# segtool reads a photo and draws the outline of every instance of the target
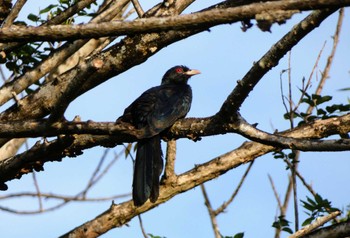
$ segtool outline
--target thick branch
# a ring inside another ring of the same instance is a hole
[[[162,48],[172,43],[185,38],[201,31],[183,32],[173,31],[167,32],[132,36],[126,38],[112,47],[108,50],[100,54],[98,58],[103,61],[103,67],[95,73],[91,75],[80,89],[77,96],[82,94],[94,87],[104,82],[110,78],[129,69],[134,66],[143,62]],[[88,62],[95,59],[86,59],[73,69],[61,75],[53,81],[47,82],[41,86],[39,90],[22,99],[18,105],[14,105],[0,115],[0,120],[5,121],[21,120],[24,118],[28,119],[41,118],[48,115],[60,99],[61,93],[67,89],[70,81],[75,80],[79,73],[79,69],[81,65],[90,63]],[[162,15],[162,13],[167,14],[168,8],[162,6],[160,7],[156,6],[152,14]],[[183,8],[186,3],[190,4],[192,0],[175,1]],[[0,139],[0,146],[7,142],[7,139]]]
[[[46,22],[42,25],[50,25],[59,24],[63,22],[78,12],[91,4],[91,3],[97,1],[95,0],[82,0],[80,1],[79,1],[75,4]],[[3,50],[8,52],[13,49],[13,48],[18,47],[24,44],[25,43],[21,41],[19,42],[15,42],[10,44],[6,44],[0,43],[0,50]],[[12,13],[12,11],[16,9],[18,2],[19,4],[23,4],[27,1],[20,0],[22,1],[17,1],[15,6],[13,10],[12,9],[11,14],[16,15],[16,13]],[[10,26],[8,25],[4,25],[3,27]]]
[[[313,230],[321,226],[330,221],[341,214],[341,212],[339,211],[335,211],[325,216],[317,218],[315,222],[304,227],[300,230],[299,230],[287,238],[296,238],[303,237],[303,235],[305,235],[309,233]]]
[[[336,140],[322,140],[310,139],[306,140],[287,137],[276,134],[270,134],[257,129],[251,125],[247,123],[244,119],[241,118],[237,131],[240,134],[252,140],[265,144],[274,146],[280,148],[287,148],[295,150],[306,151],[337,151],[350,150],[350,140],[342,140],[344,139]]]
[[[304,238],[330,238],[349,237],[350,235],[350,220],[348,220],[348,221],[335,224],[327,227],[321,228],[301,237]]]
[[[10,13],[5,20],[2,26],[3,27],[7,27],[11,26],[11,25],[17,17],[22,8],[27,1],[28,0],[18,0],[15,4]]]
[[[144,134],[143,130],[138,130],[128,123],[101,122],[85,121],[87,122],[73,121],[50,122],[50,120],[43,119],[41,120],[13,121],[0,123],[0,138],[44,137],[50,137],[60,135],[89,134],[94,135],[110,135],[119,137],[118,143],[127,142],[132,142],[143,137]],[[275,134],[268,134],[253,127],[242,119],[233,123],[222,121],[218,121],[216,117],[211,117],[207,118],[187,118],[176,122],[163,136],[167,139],[189,138],[194,139],[204,136],[216,135],[230,133],[239,133],[246,137],[256,141],[285,148],[292,144],[294,139],[288,136],[289,131]],[[350,113],[342,116],[316,121],[300,126],[295,129],[298,133],[291,137],[298,138],[307,138],[318,139],[334,135],[345,134],[350,132]],[[277,139],[286,139],[278,144]],[[297,145],[298,140],[294,141]]]
[[[143,62],[152,55],[164,47],[174,42],[202,31],[203,29],[192,31],[174,31],[132,36],[134,37],[127,37],[121,42],[112,47],[107,51],[103,52],[99,57],[104,63],[103,67],[87,79],[84,85],[80,88],[79,95],[100,84],[109,78],[127,70],[132,67]],[[25,117],[27,119],[40,118],[46,116],[54,108],[58,101],[62,92],[66,90],[71,80],[75,79],[79,73],[78,66],[58,78],[54,83],[47,83],[40,88],[40,90],[21,100],[21,106],[13,106],[0,115],[0,121],[6,121],[21,120]],[[312,17],[308,18],[308,21],[314,23],[314,25],[304,21],[299,25],[311,25],[308,29],[309,32],[331,13],[326,10],[326,14],[318,13],[311,14]],[[0,139],[0,146],[8,141],[5,139]],[[158,9],[158,12],[166,12],[167,9]],[[296,45],[299,39],[292,42]],[[225,104],[229,106],[229,98]],[[295,33],[296,30],[291,31]]]
[[[119,22],[121,21],[101,23],[96,24],[92,23],[83,25],[60,25],[52,26],[30,27],[13,26],[0,29],[0,42],[27,41],[35,41],[68,40],[109,36],[125,35],[155,32],[159,32],[167,30],[183,30],[203,28],[208,28],[220,24],[231,23],[239,21],[243,19],[254,18],[257,13],[267,12],[277,10],[306,10],[321,9],[331,7],[342,7],[350,5],[350,0],[340,0],[336,1],[330,0],[311,0],[307,1],[301,0],[284,0],[274,2],[256,3],[240,7],[223,9],[214,9],[202,12],[173,17],[155,18],[140,19],[130,22]]]
[[[67,42],[62,46],[50,54],[47,59],[43,60],[33,69],[28,71],[14,80],[3,85],[0,89],[0,105],[2,105],[12,98],[12,93],[20,94],[22,91],[31,85],[36,82],[45,75],[51,71],[73,54],[85,44],[89,41],[84,39],[85,40],[77,40],[73,42]],[[128,2],[128,0],[122,0],[124,1],[119,1],[111,7],[111,10],[106,11],[94,18],[91,22],[109,21],[117,14],[123,9]],[[91,0],[87,1],[82,1],[77,4],[76,8],[77,12],[82,7],[87,5],[81,5],[81,2],[88,4]],[[49,25],[54,23],[59,20],[53,20],[54,18],[47,23]],[[115,12],[111,15],[110,11]],[[64,13],[61,17],[66,16]],[[58,19],[61,19],[60,14]],[[67,11],[70,9],[68,7]],[[0,46],[1,49],[1,43]]]
[[[90,122],[86,123],[68,123],[66,128],[62,123],[58,122],[52,125],[62,132],[68,128],[78,131],[81,130],[98,133],[105,132],[111,133],[107,136],[94,136],[85,134],[79,135],[65,136],[51,142],[44,141],[42,144],[38,143],[28,151],[10,158],[0,161],[0,182],[3,183],[0,189],[7,189],[4,183],[15,178],[19,178],[24,174],[32,172],[33,169],[37,170],[41,170],[44,163],[50,161],[60,161],[67,156],[71,157],[82,154],[82,150],[90,148],[99,145],[107,147],[113,147],[121,143],[128,141],[135,141],[139,132],[125,125],[106,123],[107,124]],[[350,131],[350,114],[341,117],[317,121],[311,124],[300,126],[291,131],[287,131],[280,134],[285,137],[289,137],[298,139],[315,138],[319,138],[339,133],[341,131],[345,133]],[[227,133],[230,126],[234,129],[234,125],[227,124],[223,124],[221,130],[213,131],[213,128],[208,127],[210,119],[185,119],[175,124],[164,136],[168,139],[190,136],[197,133],[201,135],[216,133],[219,134]],[[246,158],[248,162],[263,154],[267,153],[276,149],[275,147],[253,142],[242,144],[242,148],[248,148],[239,153],[250,153],[255,154],[255,158]],[[350,150],[348,145],[350,140],[338,140],[333,143],[343,144],[344,149]],[[215,174],[209,176],[211,179],[221,174],[213,172]],[[237,154],[236,150],[229,153]],[[187,124],[186,129],[183,124]],[[46,129],[50,132],[50,127]],[[234,167],[229,167],[226,171]],[[338,148],[339,144],[334,146]],[[202,182],[207,181],[200,179]],[[46,128],[42,125],[42,129]],[[238,159],[241,161],[243,157]],[[2,128],[0,123],[0,129]]]

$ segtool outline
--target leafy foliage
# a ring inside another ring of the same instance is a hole
[[[296,157],[296,155],[294,151],[292,150],[289,151],[291,152],[277,151],[273,152],[273,155],[275,159],[283,159],[285,162],[286,160],[290,162],[290,163],[287,163],[287,165],[286,169],[290,169],[290,168],[289,164],[299,163],[297,162],[299,161],[295,159]]]
[[[239,232],[241,233],[238,233],[233,236],[225,236],[221,235],[222,238],[243,238],[244,236],[244,232]]]
[[[345,215],[342,217],[338,217],[338,222],[345,222],[349,220],[350,218],[350,205],[348,205],[346,211],[341,212]]]
[[[313,221],[318,217],[324,215],[322,214],[333,212],[339,210],[339,209],[332,207],[330,201],[326,199],[324,199],[318,194],[316,194],[314,198],[306,197],[306,201],[301,200],[302,206],[307,210],[306,214],[310,215],[309,216],[303,223],[302,225],[304,226],[309,224]]]
[[[148,236],[151,238],[166,238],[164,237],[163,237],[155,235],[148,233]]]
[[[237,234],[232,237],[234,238],[243,238],[244,236],[244,232],[240,232],[242,233],[237,233]],[[226,237],[225,236],[225,238],[226,238]]]
[[[284,218],[286,217],[282,215],[283,216],[279,216],[278,218],[279,219],[274,222],[273,221],[272,227],[276,228],[291,234],[293,233],[292,229],[289,226],[290,222]]]
[[[301,90],[304,95],[300,102],[301,104],[305,104],[316,109],[314,114],[310,114],[301,112],[293,111],[292,113],[288,112],[284,114],[284,119],[290,120],[292,116],[294,120],[294,118],[300,118],[301,120],[298,125],[319,119],[325,119],[333,117],[338,116],[343,113],[346,113],[350,111],[350,104],[333,104],[323,108],[319,106],[332,100],[332,96],[327,95],[323,96],[317,94],[313,94],[309,95],[306,91]]]
[[[11,51],[10,53],[6,55],[6,58],[0,58],[0,63],[5,64],[5,65],[9,71],[13,72],[14,75],[22,74],[34,67],[41,61],[47,58],[48,54],[47,49],[43,50],[40,50],[42,43],[28,43]]]
[[[23,74],[47,58],[50,53],[55,49],[53,42],[49,43],[38,43],[35,42],[31,43],[27,43],[15,48],[3,55],[0,55],[0,64],[5,64],[6,68],[13,73],[14,76],[21,74]],[[28,26],[31,21],[37,25],[45,23],[52,18],[58,15],[64,11],[78,2],[77,0],[59,0],[57,4],[51,4],[47,6],[42,9],[36,14],[32,13],[28,14],[27,18],[29,21],[28,23],[21,21],[16,22],[13,24]],[[86,16],[90,17],[95,15],[94,11],[88,12],[85,10],[83,10],[79,12],[78,11],[77,16]],[[61,24],[71,24],[75,22],[75,17],[73,16]]]

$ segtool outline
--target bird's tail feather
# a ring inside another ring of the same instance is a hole
[[[144,139],[139,141],[137,147],[136,160],[134,169],[133,186],[133,198],[135,206],[140,206],[147,201],[148,197],[151,202],[155,202],[159,195],[159,178],[161,173],[163,169],[163,165],[162,152],[160,142],[160,135],[155,136],[150,138]]]

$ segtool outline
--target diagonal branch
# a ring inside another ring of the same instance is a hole
[[[227,123],[214,123],[219,118],[211,117],[213,118],[201,119],[197,120],[193,119],[189,119],[178,122],[169,132],[168,136],[174,138],[185,137],[188,135],[200,136],[218,134],[218,132],[225,133],[237,130],[237,124]],[[53,156],[57,161],[68,155],[73,155],[77,153],[81,153],[81,150],[98,145],[107,145],[112,146],[118,143],[124,142],[130,140],[135,140],[135,137],[127,137],[130,139],[122,138],[114,138],[114,143],[109,136],[93,136],[84,135],[75,137],[74,142],[68,143],[66,147],[61,147],[61,151],[66,150],[67,147],[70,147],[69,153],[64,153],[57,156]],[[302,138],[322,138],[328,133],[339,134],[340,131],[346,133],[347,131],[346,127],[339,127],[339,121],[342,126],[350,116],[348,115],[335,119],[331,119],[327,121],[329,126],[325,127],[320,121],[314,123],[310,126],[315,126],[311,131],[313,132],[308,135],[304,133],[308,130],[302,130]],[[321,21],[327,17],[330,13],[324,14],[321,12],[316,11],[307,18],[307,22],[303,21],[298,25],[310,26],[309,22],[316,24],[311,26],[316,27]],[[161,35],[155,35],[155,40],[161,39],[167,41],[173,41],[177,39],[177,37],[186,37],[194,32],[187,32],[184,36],[182,32],[171,32],[171,34]],[[34,94],[29,97],[29,102],[39,105],[42,107],[43,105],[40,98],[46,98],[45,92],[49,91],[51,97],[53,92],[52,90],[40,90],[43,94]],[[18,118],[22,113],[28,117],[33,111],[32,109],[26,109],[31,112],[25,111],[24,112],[18,111],[20,115],[16,115],[17,108],[13,108],[16,110],[10,109],[7,116],[4,113],[1,118],[4,120],[8,120],[11,118]],[[19,173],[15,170],[21,167],[14,163],[13,164],[13,169],[9,169],[13,174],[2,178],[4,182],[14,178],[18,175],[32,171],[30,169],[27,171],[25,170]],[[32,161],[26,166],[33,169],[33,164],[36,160],[31,157]],[[11,158],[3,164],[9,163],[17,160]],[[49,109],[51,105],[45,101],[45,106]],[[306,128],[311,129],[309,124],[299,128]],[[73,74],[69,78],[74,78],[76,72],[72,70]],[[47,112],[47,109],[43,108],[41,113]],[[47,152],[46,147],[42,146],[43,151]],[[143,38],[135,37],[139,42]],[[112,47],[112,52],[106,54],[115,54]],[[296,26],[292,31],[295,33],[294,29],[300,29]],[[283,134],[283,136],[289,136],[288,132],[287,134]],[[171,37],[168,39],[164,39],[167,37]],[[136,51],[135,55],[139,55]],[[151,54],[155,52],[147,52]],[[45,154],[46,158],[49,154]],[[97,77],[100,76],[97,72]],[[138,62],[133,61],[134,64]],[[58,142],[51,142],[54,144]],[[6,168],[4,171],[6,175]],[[313,29],[307,29],[310,31]],[[172,39],[173,36],[176,39]],[[295,45],[298,42],[294,42]],[[117,45],[116,49],[119,49]],[[325,131],[324,128],[328,128]]]
[[[350,220],[346,220],[348,221],[338,223],[327,227],[317,229],[317,230],[311,232],[311,233],[301,236],[303,238],[330,238],[349,237],[350,235]]]
[[[7,17],[4,21],[4,22],[2,26],[3,28],[6,27],[10,27],[11,25],[17,17],[23,6],[24,6],[27,1],[28,0],[17,0],[15,4],[11,11]]]
[[[280,59],[289,51],[303,38],[311,31],[320,25],[323,20],[328,16],[332,14],[336,10],[325,10],[323,11],[315,11],[298,24],[294,26],[292,30],[290,31],[274,45],[271,48],[260,60],[256,62],[246,75],[244,76],[242,80],[238,81],[237,85],[228,97],[222,106],[218,114],[225,118],[229,118],[235,115],[232,113],[238,111],[241,106],[250,93],[265,74],[272,68],[278,65]]]
[[[25,89],[37,81],[55,68],[73,54],[85,44],[89,41],[85,39],[83,40],[77,40],[73,42],[67,42],[62,46],[50,54],[47,59],[43,60],[34,68],[28,71],[14,80],[3,85],[0,89],[0,105],[2,105],[12,98],[12,94],[13,92],[17,94],[21,93]],[[90,22],[108,21],[112,19],[115,14],[120,12],[125,6],[129,0],[122,0],[124,1],[119,1],[110,8],[96,17]],[[80,3],[74,8],[78,11],[81,7],[85,6]],[[55,23],[59,23],[59,20],[52,21],[51,19],[47,24],[48,25]],[[86,5],[89,2],[84,1]],[[114,14],[110,14],[113,10]]]
[[[311,224],[308,225],[299,230],[287,238],[297,238],[302,237],[317,228],[323,225],[333,219],[340,215],[342,213],[339,211],[335,211],[327,215],[316,219],[316,221]]]
[[[82,86],[78,94],[81,94],[105,81],[109,78],[127,70],[132,67],[143,62],[152,55],[164,47],[179,40],[202,31],[204,29],[193,31],[171,31],[167,32],[142,35],[137,35],[132,37],[128,37],[118,44],[112,47],[107,51],[103,52],[99,57],[104,63],[103,67],[87,79],[86,83]],[[42,86],[40,90],[32,94],[21,100],[21,107],[13,106],[6,111],[0,114],[0,121],[6,121],[20,120],[24,117],[27,119],[44,117],[55,107],[62,91],[66,90],[67,86],[72,79],[76,79],[78,72],[78,67],[61,76],[56,85],[49,83]],[[324,12],[315,12],[306,20],[301,22],[296,30],[290,31],[298,35],[297,29],[306,34],[300,25],[305,25],[308,33],[332,12],[326,11]],[[298,42],[303,37],[300,37],[290,43],[290,48]],[[231,109],[225,107],[231,102],[231,95],[222,108]],[[0,139],[0,146],[8,141],[5,139]],[[166,11],[168,9],[159,9],[158,12]],[[281,43],[281,47],[284,45]],[[284,55],[278,55],[281,57]]]

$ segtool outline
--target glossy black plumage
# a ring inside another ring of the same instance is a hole
[[[136,128],[145,130],[144,139],[138,141],[133,182],[133,198],[135,206],[139,206],[146,202],[148,197],[152,203],[157,200],[159,193],[159,178],[163,169],[163,161],[159,133],[172,126],[176,120],[185,117],[190,109],[192,98],[192,92],[191,88],[187,83],[188,79],[194,75],[200,73],[198,70],[191,70],[184,66],[175,66],[167,71],[163,77],[161,85],[151,88],[145,92],[133,102],[130,106],[126,108],[123,115],[118,119],[133,124]]]

